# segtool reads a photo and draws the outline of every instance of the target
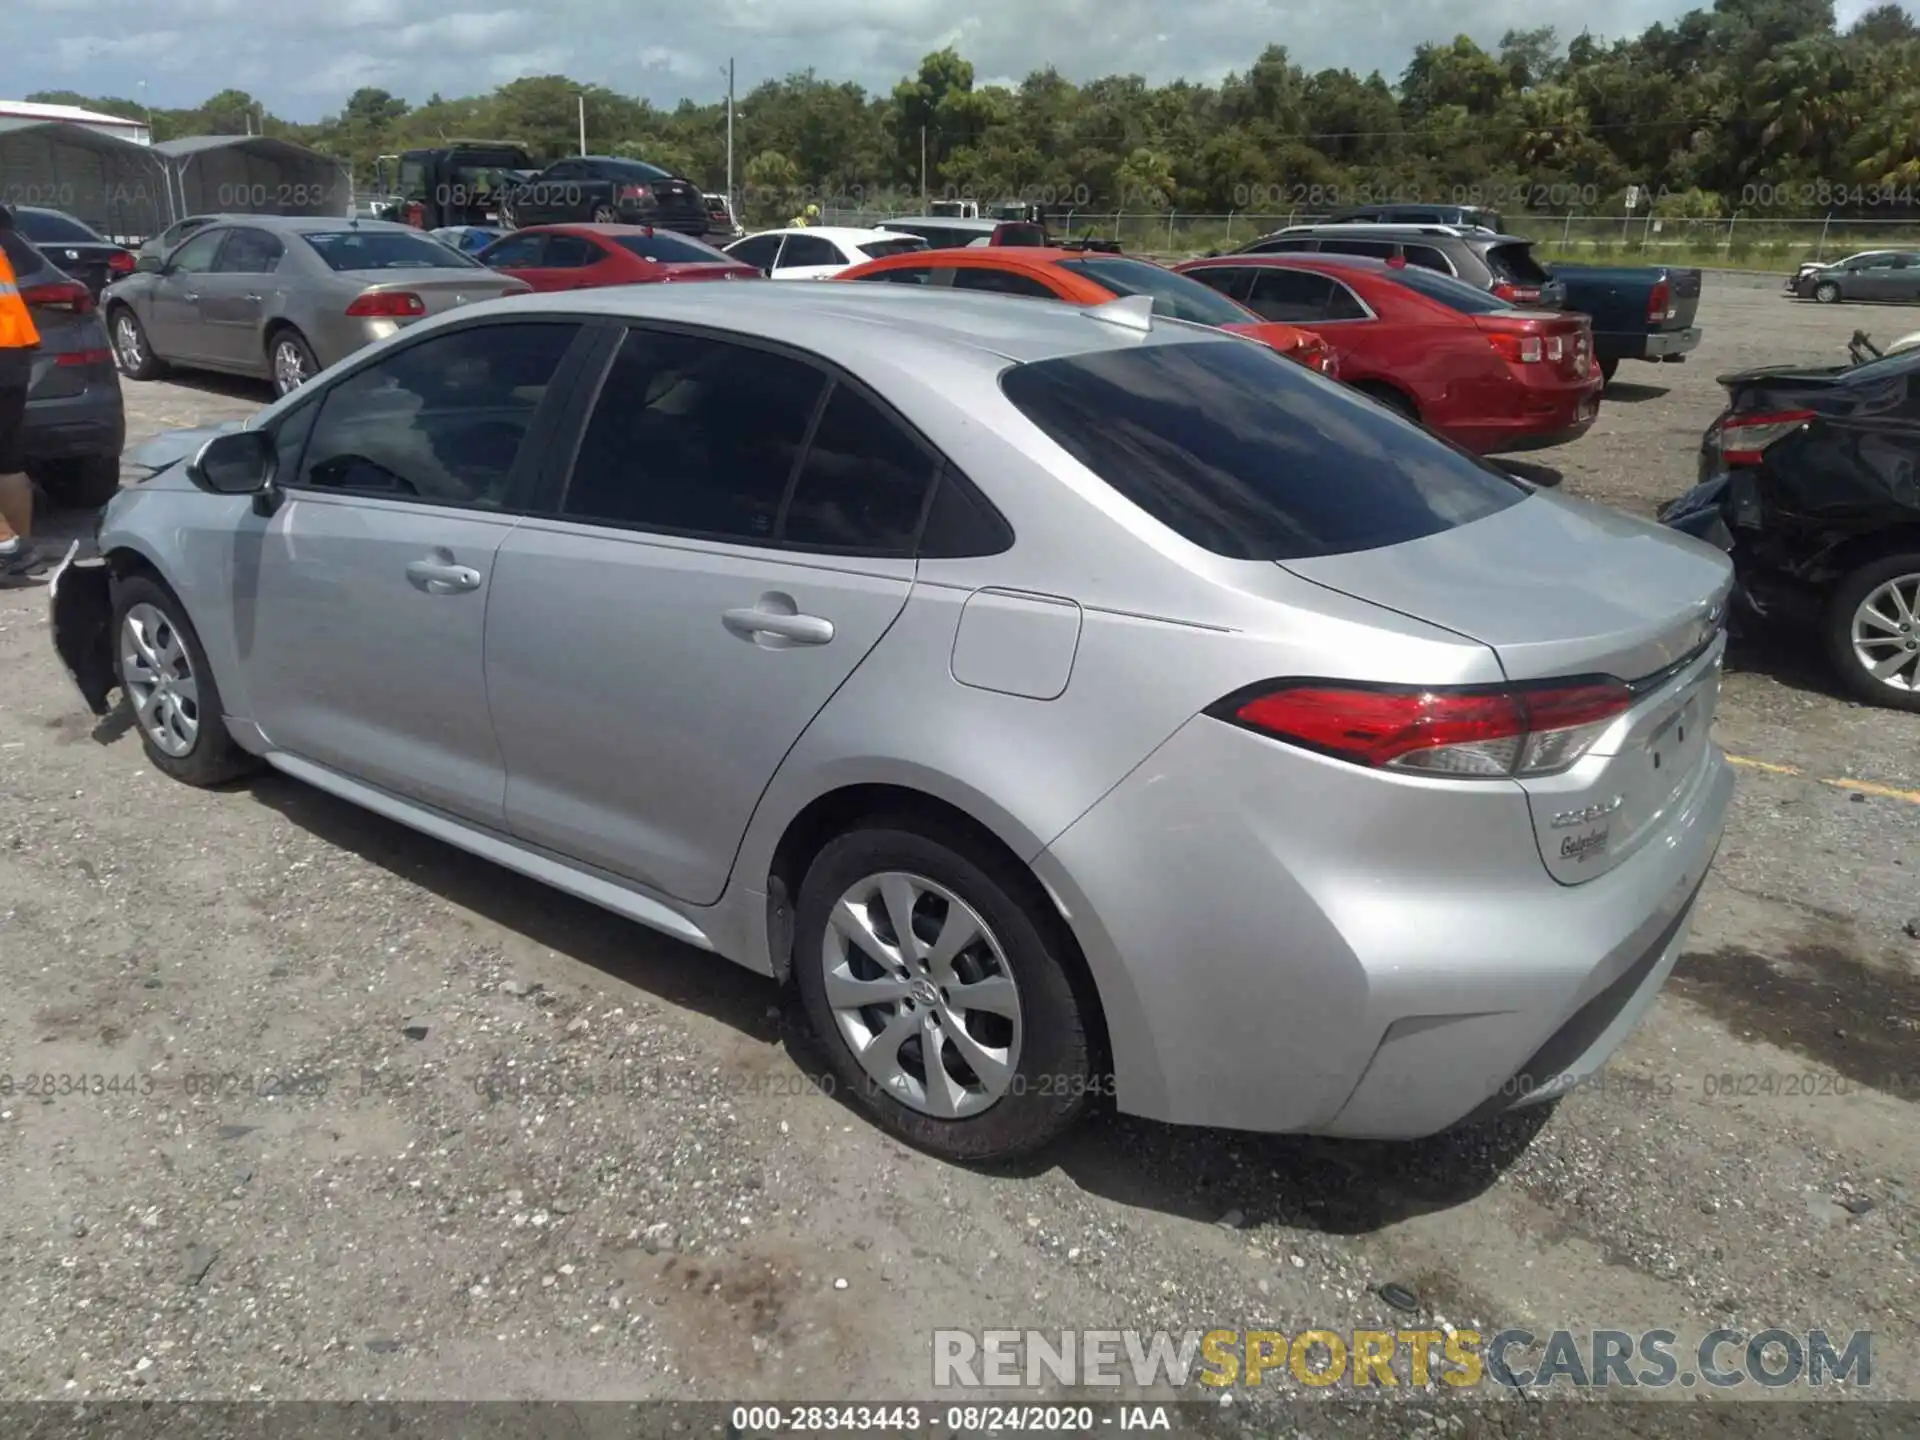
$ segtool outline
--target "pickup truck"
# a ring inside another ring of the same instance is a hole
[[[1554,263],[1546,268],[1565,288],[1563,308],[1590,316],[1597,360],[1604,379],[1610,384],[1622,359],[1677,363],[1700,344],[1701,330],[1693,324],[1701,294],[1702,276],[1698,269],[1663,267],[1607,267]]]

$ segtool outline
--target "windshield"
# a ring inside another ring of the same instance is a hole
[[[1199,338],[1173,343],[1109,349],[1011,367],[1001,376],[1003,393],[1027,418],[1114,490],[1183,537],[1219,555],[1246,560],[1284,560],[1346,553],[1399,544],[1472,522],[1519,502],[1528,492],[1511,477],[1338,384],[1318,377],[1267,347]]]
[[[1462,314],[1477,314],[1516,309],[1510,302],[1467,283],[1416,265],[1409,264],[1399,267],[1389,267],[1387,274],[1397,283]]]
[[[656,231],[651,235],[621,235],[608,237],[622,248],[639,257],[661,264],[688,263],[736,263],[732,257],[706,244],[676,235]]]
[[[37,243],[104,243],[102,237],[85,225],[65,215],[54,212],[22,209],[14,212],[17,227],[28,239]]]
[[[480,268],[474,260],[423,234],[394,231],[343,230],[304,233],[300,236],[334,271],[363,271],[430,268]]]
[[[896,254],[924,251],[930,247],[922,237],[914,236],[890,240],[865,242],[856,247],[864,256],[877,259]]]
[[[1151,295],[1154,315],[1212,326],[1257,323],[1261,318],[1202,283],[1148,262],[1126,258],[1075,259],[1061,262],[1061,268],[1090,279],[1120,296]]]

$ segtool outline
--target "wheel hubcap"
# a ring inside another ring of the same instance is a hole
[[[123,314],[115,323],[115,336],[123,364],[130,369],[138,368],[142,362],[142,349],[138,327],[131,317]]]
[[[614,211],[607,207],[599,207],[594,212],[594,223],[612,223],[615,218]]]
[[[1920,574],[1909,574],[1888,580],[1867,595],[1856,609],[1851,624],[1851,641],[1857,662],[1876,680],[1902,693],[1920,692]]]
[[[869,876],[848,889],[832,910],[822,949],[826,997],[841,1035],[867,1075],[908,1108],[945,1120],[981,1114],[1009,1092],[1019,1059],[1023,1017],[1018,990],[1000,944],[977,913],[953,892],[926,878],[896,871]]]
[[[120,640],[121,680],[143,731],[162,752],[177,759],[190,753],[197,740],[200,716],[196,678],[181,637],[170,619],[153,605],[142,603],[131,607],[123,621]]]
[[[274,353],[274,373],[277,387],[283,395],[303,384],[309,377],[305,357],[299,347],[288,341],[282,341],[276,345]]]

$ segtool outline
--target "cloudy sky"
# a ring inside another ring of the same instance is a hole
[[[0,61],[0,98],[53,89],[128,96],[161,106],[189,106],[230,85],[249,91],[290,120],[317,120],[359,85],[378,85],[411,100],[473,93],[525,74],[562,73],[663,102],[723,97],[725,62],[735,57],[738,90],[799,68],[887,89],[927,52],[951,42],[972,60],[981,82],[1018,77],[1049,62],[1076,80],[1119,71],[1210,80],[1248,63],[1269,41],[1286,44],[1299,63],[1399,73],[1416,42],[1466,33],[1491,46],[1506,28],[1554,24],[1567,39],[1591,24],[1597,33],[1628,34],[1696,7],[1678,0],[1396,0],[972,0],[727,0],[645,4],[619,0],[7,0],[35,44],[12,46]],[[1843,25],[1873,0],[1837,0]]]

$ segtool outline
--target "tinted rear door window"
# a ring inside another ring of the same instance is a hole
[[[1389,241],[1339,238],[1323,240],[1320,248],[1323,253],[1352,255],[1384,259],[1393,255],[1396,245]]]
[[[1508,476],[1373,404],[1324,381],[1262,346],[1195,342],[1109,350],[1012,367],[1001,378],[1011,403],[1082,464],[1143,510],[1195,544],[1232,559],[1283,560],[1347,553],[1404,543],[1485,517],[1518,502],[1528,492]]]
[[[631,330],[602,386],[580,446],[561,509],[567,518],[764,544],[773,541],[779,510],[827,379],[821,372],[791,357],[733,343],[675,333]]]
[[[792,233],[786,237],[776,268],[781,269],[808,267],[843,265],[848,263],[835,244],[821,237]]]
[[[870,400],[845,384],[838,384],[832,394],[809,447],[788,506],[780,538],[790,544],[901,556],[910,553],[923,509],[937,472],[935,455]]]
[[[988,267],[963,266],[956,268],[952,286],[956,290],[980,291],[1019,296],[1048,299],[1059,299],[1057,295],[1041,281],[1029,275]]]
[[[1311,272],[1275,268],[1258,270],[1247,303],[1254,312],[1269,321],[1304,324],[1327,318],[1329,300],[1334,289],[1333,283],[1325,277]]]

